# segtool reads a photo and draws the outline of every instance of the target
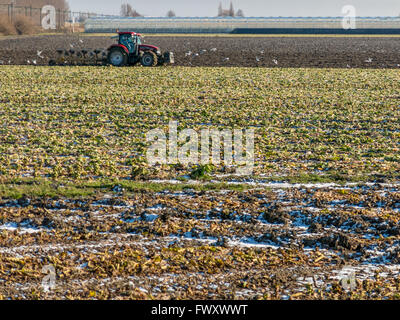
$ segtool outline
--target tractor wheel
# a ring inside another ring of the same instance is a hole
[[[149,51],[149,52],[144,53],[141,59],[141,62],[142,66],[147,67],[153,67],[157,66],[158,62],[158,58],[156,54],[153,52]]]
[[[108,63],[116,67],[120,67],[125,66],[128,62],[128,57],[126,53],[122,50],[119,48],[114,48],[110,50],[110,51],[107,59]]]

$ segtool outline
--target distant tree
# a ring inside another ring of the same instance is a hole
[[[231,3],[230,1],[230,5],[229,14],[227,14],[231,17],[234,17],[235,15],[235,11],[233,5],[232,1]]]
[[[230,8],[229,10],[225,9],[223,9],[221,2],[218,9],[218,17],[235,17],[235,13],[232,1],[230,4]]]
[[[128,16],[127,15],[127,4],[122,4],[120,10],[120,15],[124,17]]]
[[[219,17],[223,16],[223,12],[222,3],[220,2],[218,9],[218,17]]]
[[[170,10],[168,11],[166,16],[170,18],[175,17],[176,17],[176,15],[174,11],[172,10]]]
[[[245,17],[244,13],[242,9],[239,9],[236,14],[237,17]]]
[[[121,16],[126,17],[138,17],[143,16],[134,9],[132,7],[130,4],[126,3],[121,5],[121,9],[120,12]]]

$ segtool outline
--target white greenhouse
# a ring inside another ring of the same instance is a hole
[[[343,30],[343,17],[258,17],[238,18],[224,17],[220,18],[200,17],[175,17],[171,18],[163,17],[139,17],[135,18],[113,17],[88,18],[85,24],[85,31],[89,33],[104,33],[115,32],[116,30],[125,31],[133,31],[147,33],[234,33],[239,30],[243,33],[253,33],[252,31],[262,30],[266,33],[282,32],[287,31],[291,33],[299,30],[303,32],[309,30],[314,32],[319,30],[323,33],[332,30]],[[358,17],[355,21],[355,30],[369,30],[373,33],[395,33],[400,32],[400,17]]]

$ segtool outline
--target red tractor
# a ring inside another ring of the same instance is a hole
[[[113,38],[118,39],[118,43],[108,48],[107,62],[114,66],[120,67],[128,65],[134,65],[140,62],[142,66],[149,67],[153,67],[159,65],[170,64],[174,64],[174,56],[172,52],[165,52],[164,55],[158,47],[151,45],[144,44],[143,41],[142,35],[134,32],[118,32],[118,36]]]
[[[58,56],[56,59],[49,61],[49,65],[53,66],[60,65],[103,65],[110,64],[114,66],[120,67],[128,65],[134,65],[138,63],[146,67],[153,67],[155,66],[174,63],[174,56],[172,52],[166,52],[163,54],[158,47],[151,45],[144,44],[142,37],[140,34],[133,32],[118,32],[118,36],[112,38],[118,39],[118,43],[111,46],[106,50],[102,49],[90,50],[86,49],[77,51],[73,49],[67,50],[57,50]]]

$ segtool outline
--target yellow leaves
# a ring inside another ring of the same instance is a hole
[[[158,255],[156,256],[152,259],[155,263],[158,263],[162,261],[162,260],[161,256]]]
[[[294,299],[299,298],[305,294],[302,292],[297,292],[299,293],[292,294],[290,295],[290,299]]]
[[[21,155],[22,161],[8,163],[6,159],[0,159],[2,171],[19,176],[29,173],[39,177],[50,174],[54,177],[84,178],[88,176],[110,176],[125,178],[130,175],[124,164],[127,156],[138,151],[142,157],[147,149],[136,147],[145,132],[156,127],[162,127],[172,118],[178,120],[183,128],[202,129],[207,122],[212,126],[239,127],[256,126],[256,154],[260,154],[258,173],[278,173],[283,165],[291,174],[302,170],[308,172],[315,169],[315,161],[321,162],[330,161],[331,170],[339,170],[344,161],[344,153],[349,161],[344,165],[348,167],[347,174],[368,172],[371,166],[355,161],[360,152],[372,143],[386,151],[385,155],[396,154],[395,132],[389,137],[385,133],[396,129],[398,125],[399,109],[393,107],[393,103],[384,97],[394,96],[394,85],[382,84],[379,80],[382,76],[397,78],[391,71],[368,71],[369,76],[351,71],[322,70],[312,69],[299,70],[239,69],[209,68],[135,69],[135,77],[131,77],[131,70],[127,69],[85,67],[57,68],[4,67],[3,99],[13,104],[13,108],[6,109],[0,120],[9,123],[9,130],[0,137],[5,141],[14,142],[13,153]],[[377,165],[377,172],[386,173],[393,171],[396,162],[384,161],[370,154],[371,165]],[[298,160],[303,154],[307,149],[314,158],[300,164]],[[93,152],[79,164],[77,159],[89,150]],[[364,125],[367,118],[376,123],[374,127]],[[51,166],[41,165],[45,157],[51,162]],[[134,92],[122,95],[128,87],[135,88]],[[367,97],[364,87],[381,89],[368,92]],[[328,145],[331,151],[325,152],[321,149]],[[94,163],[94,154],[102,155]],[[269,146],[269,154],[265,152],[264,144]],[[174,174],[163,167],[162,172]],[[7,154],[4,144],[1,154]],[[134,172],[134,176],[146,175]],[[326,170],[322,165],[316,169]],[[268,87],[264,85],[268,77]]]
[[[317,263],[322,260],[326,258],[322,253],[319,253],[319,257],[316,259],[315,259],[314,263]]]

